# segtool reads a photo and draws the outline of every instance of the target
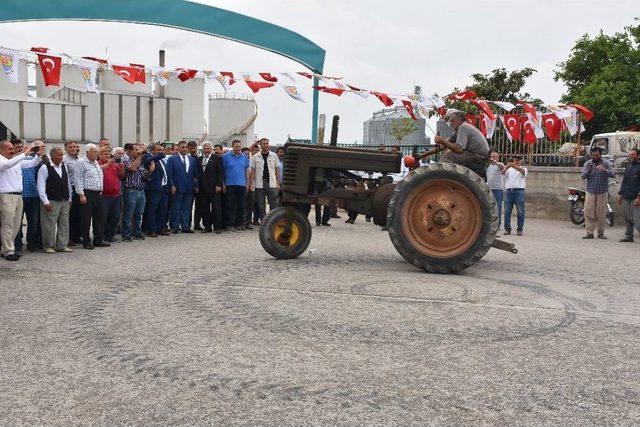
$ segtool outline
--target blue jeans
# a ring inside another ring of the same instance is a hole
[[[133,235],[137,236],[141,236],[142,234],[141,226],[145,203],[145,195],[144,190],[140,190],[124,189],[124,204],[125,202],[122,224],[122,238],[130,238],[132,234],[132,228],[133,230]]]
[[[172,207],[170,223],[171,230],[175,230],[182,229],[183,231],[190,230],[191,226],[193,192],[183,193],[176,192],[172,197]]]
[[[112,242],[116,233],[116,228],[120,218],[121,204],[121,196],[120,195],[113,197],[103,197],[102,201],[104,216],[104,239]]]
[[[498,229],[500,228],[502,221],[502,208],[504,197],[504,190],[499,190],[491,189],[492,193],[497,203],[498,216],[499,222]]]
[[[504,225],[505,231],[511,231],[511,216],[514,203],[517,210],[517,230],[522,231],[524,226],[525,216],[525,189],[506,189],[505,208],[505,218]]]
[[[31,251],[42,249],[42,234],[40,224],[40,201],[39,197],[28,197],[23,199],[23,215],[26,216],[27,222],[26,238],[27,242],[27,249]],[[15,250],[21,253],[23,245],[23,233],[21,226],[14,241]]]
[[[169,196],[165,186],[161,190],[155,191],[148,191],[148,195],[145,222],[150,233],[158,233],[162,231],[166,223]]]

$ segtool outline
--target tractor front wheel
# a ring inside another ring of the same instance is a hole
[[[282,259],[289,259],[296,258],[306,250],[310,242],[312,233],[310,224],[307,218],[302,215],[298,210],[292,207],[279,207],[272,210],[264,217],[259,230],[259,236],[261,244],[265,251],[275,258]],[[291,224],[290,231],[287,233],[287,223],[289,220]]]

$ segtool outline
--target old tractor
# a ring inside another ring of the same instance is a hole
[[[409,172],[397,185],[390,175],[400,172],[402,158],[400,153],[341,147],[290,143],[285,146],[285,152],[281,206],[270,211],[264,218],[259,234],[262,246],[271,255],[279,259],[293,259],[305,252],[311,240],[312,229],[307,217],[312,204],[335,206],[372,217],[375,224],[386,225],[393,245],[408,262],[428,272],[439,273],[459,272],[475,263],[493,247],[516,253],[514,245],[496,239],[498,224],[497,205],[488,185],[476,174],[465,167],[450,163],[432,163]]]

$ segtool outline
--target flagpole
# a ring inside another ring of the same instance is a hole
[[[318,117],[319,91],[314,89],[313,88],[312,115],[312,119],[311,140],[311,144],[314,145],[317,143],[317,139],[318,135],[317,136],[318,124]],[[313,86],[319,86],[319,78],[314,75],[313,80]]]
[[[576,148],[576,152],[575,167],[579,167],[580,152],[581,138],[581,117],[582,113],[578,109],[577,114],[577,127]]]

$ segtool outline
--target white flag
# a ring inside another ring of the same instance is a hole
[[[97,71],[99,66],[98,62],[88,60],[80,58],[73,58],[73,60],[80,71],[82,75],[85,82],[85,87],[87,92],[91,92],[98,93],[96,81]]]
[[[287,94],[291,97],[296,100],[304,103],[305,102],[298,89],[297,86],[293,85],[288,85],[280,83],[280,85]]]
[[[513,104],[509,102],[499,101],[488,101],[490,102],[509,112],[515,108],[517,107]]]
[[[152,67],[152,73],[157,82],[161,86],[166,86],[168,79],[176,76],[177,74],[175,71],[166,69],[161,67]]]
[[[567,107],[564,111],[568,112],[563,119],[569,132],[571,136],[576,135],[578,127],[577,112],[576,108],[571,107]],[[555,114],[558,115],[558,113]]]
[[[542,114],[541,112],[537,112],[535,119],[530,113],[526,113],[528,119],[532,126],[534,130],[535,135],[537,139],[540,139],[545,137],[545,135],[541,125],[542,123]]]
[[[440,108],[446,105],[443,99],[436,95],[434,95],[429,97],[428,96],[427,100],[432,103],[435,108]]]
[[[8,80],[12,83],[17,84],[19,80],[18,68],[19,62],[19,53],[20,52],[8,49],[0,48],[0,63],[6,75]]]
[[[291,80],[291,81],[295,83],[296,81],[295,75],[292,73],[278,73],[282,76],[284,76]]]
[[[202,70],[201,73],[207,81],[216,79],[215,78],[215,74],[213,71],[207,70]]]
[[[486,129],[486,139],[492,139],[496,126],[497,121],[496,119],[492,120],[488,115],[482,113],[482,117],[484,121]],[[507,132],[508,136],[510,137],[509,133]]]
[[[223,75],[219,72],[215,72],[215,80],[219,82],[226,94],[228,92],[230,88],[230,87],[235,81],[231,76],[227,75]]]

